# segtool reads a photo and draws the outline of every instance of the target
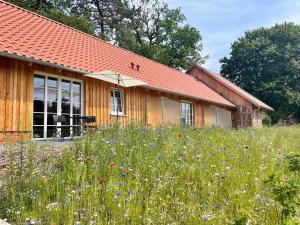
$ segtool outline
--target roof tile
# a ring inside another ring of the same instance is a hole
[[[157,89],[203,100],[214,103],[233,107],[234,105],[202,83],[190,76],[171,68],[136,54],[103,41],[97,38],[74,29],[36,14],[20,8],[4,1],[0,0],[0,34],[5,34],[0,36],[0,52],[5,52],[56,64],[64,66],[73,69],[77,69],[82,71],[97,72],[109,69],[122,73],[145,82],[151,87]],[[132,62],[140,66],[140,71],[132,70],[130,66]]]

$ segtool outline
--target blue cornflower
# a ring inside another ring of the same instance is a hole
[[[195,194],[194,190],[193,192],[191,192],[192,195],[196,195]]]
[[[131,195],[133,191],[131,190],[130,190],[126,193],[129,195]]]
[[[221,208],[220,207],[220,204],[218,204],[214,207],[217,209]]]
[[[206,200],[204,204],[207,205],[210,203],[207,201]]]
[[[125,177],[127,175],[125,174],[121,174],[121,177]]]
[[[123,182],[119,182],[118,185],[118,186],[122,186],[123,184]]]
[[[125,203],[128,203],[130,201],[127,199],[125,199]]]
[[[119,191],[115,197],[116,198],[118,198],[121,194]]]
[[[83,213],[87,213],[88,211],[88,209],[83,209],[82,211]]]

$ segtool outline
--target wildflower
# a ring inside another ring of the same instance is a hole
[[[129,195],[131,195],[133,191],[131,190],[130,190],[126,193]]]
[[[208,217],[204,215],[203,219],[206,223],[208,221]]]
[[[118,167],[122,170],[125,170],[126,168],[126,167],[122,165],[123,166]]]
[[[208,205],[209,204],[208,201],[204,201],[206,202],[203,204]]]
[[[76,223],[75,221],[75,225],[81,225],[81,222],[77,221]]]
[[[128,203],[130,201],[127,199],[125,199],[125,203]]]
[[[83,213],[87,213],[88,211],[88,209],[83,209],[82,211]]]
[[[127,175],[125,174],[121,174],[121,177],[125,177]]]
[[[116,167],[116,163],[114,162],[110,162],[108,165],[108,167],[112,169]]]
[[[217,209],[221,208],[220,207],[220,204],[218,204],[214,207]]]
[[[121,194],[119,191],[115,196],[115,198],[118,198]]]
[[[118,185],[118,186],[122,186],[123,184],[123,182],[119,182]]]
[[[91,225],[95,224],[95,221],[90,221],[90,225]]]
[[[104,177],[100,177],[99,179],[99,183],[102,184],[106,181],[105,180]]]

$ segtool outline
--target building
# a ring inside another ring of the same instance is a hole
[[[231,112],[236,106],[206,85],[191,76],[105,42],[99,39],[64,25],[0,0],[0,141],[9,141],[52,138],[57,135],[57,125],[61,131],[60,135],[66,137],[76,136],[80,129],[80,116],[96,116],[96,122],[92,125],[99,126],[112,125],[117,119],[122,125],[130,122],[154,126],[161,124],[185,124],[200,127],[211,124],[215,116],[212,109],[218,112],[218,125],[225,127],[232,127],[231,118]],[[59,114],[67,120],[63,124],[55,120]]]
[[[266,112],[273,111],[273,109],[258,99],[220,75],[212,72],[197,65],[193,65],[186,73],[191,75],[195,78],[202,82],[228,100],[236,106],[236,109],[232,111],[232,121],[233,127],[239,128],[250,127],[258,127],[262,125],[262,121],[266,114]],[[216,110],[212,113],[219,114]],[[217,118],[218,116],[214,117]]]

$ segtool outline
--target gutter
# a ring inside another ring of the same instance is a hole
[[[43,60],[38,60],[33,58],[29,58],[25,56],[21,56],[16,54],[12,54],[5,52],[0,52],[0,56],[3,56],[8,58],[20,60],[28,62],[37,64],[46,66],[55,68],[77,73],[82,74],[82,75],[87,73],[89,71],[86,71],[75,69],[61,65],[59,65],[54,63],[42,61]]]

